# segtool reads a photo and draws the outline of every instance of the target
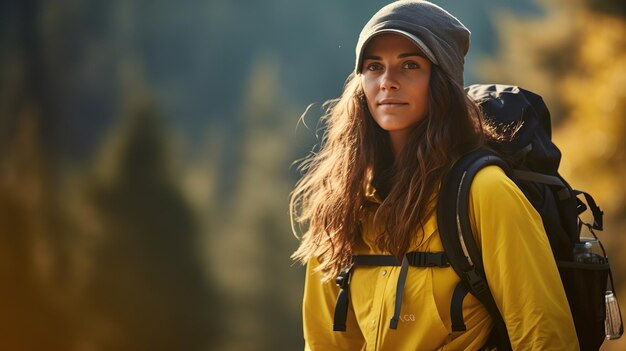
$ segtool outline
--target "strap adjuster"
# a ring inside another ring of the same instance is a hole
[[[476,271],[476,267],[474,266],[468,271],[462,273],[466,276],[466,281],[469,283],[471,291],[476,292],[476,294],[480,294],[488,288],[487,284],[484,278]]]
[[[335,281],[338,287],[342,289],[346,289],[348,287],[351,270],[349,269],[341,272],[337,277]]]
[[[333,331],[346,331],[346,323],[348,310],[349,298],[349,285],[350,277],[353,265],[351,264],[336,277],[336,283],[340,288],[337,298],[333,319]]]

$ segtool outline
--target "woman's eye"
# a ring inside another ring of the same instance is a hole
[[[367,64],[366,69],[369,71],[377,71],[382,69],[382,65],[380,63],[374,62],[375,63],[371,63]]]
[[[421,67],[415,62],[406,62],[403,66],[403,68],[408,69],[418,69]]]

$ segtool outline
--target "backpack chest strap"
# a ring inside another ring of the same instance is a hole
[[[411,252],[406,254],[408,265],[416,267],[448,267],[449,263],[446,254],[443,252],[430,253],[432,252]],[[355,255],[353,258],[353,266],[401,266],[402,262],[398,262],[395,256],[389,255]]]
[[[432,252],[410,252],[404,256],[402,262],[398,262],[395,256],[389,255],[357,255],[353,256],[352,264],[337,277],[336,282],[340,289],[335,308],[333,326],[333,331],[345,331],[349,300],[349,283],[352,270],[357,266],[401,266],[401,270],[398,279],[396,290],[396,300],[394,314],[390,322],[390,329],[396,329],[399,319],[403,291],[408,271],[408,266],[421,267],[448,267],[449,263],[446,254],[443,252],[430,253]]]

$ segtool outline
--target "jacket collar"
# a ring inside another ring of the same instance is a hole
[[[365,193],[365,198],[369,201],[377,204],[381,204],[383,202],[382,201],[376,192],[376,188],[372,185],[372,178],[368,176],[365,181],[364,187]]]

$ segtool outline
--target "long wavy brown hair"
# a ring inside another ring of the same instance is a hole
[[[377,125],[369,112],[359,75],[354,73],[348,77],[341,96],[326,103],[327,112],[322,118],[326,128],[319,152],[314,152],[302,161],[299,167],[304,174],[291,194],[290,209],[292,228],[297,237],[301,234],[301,244],[291,258],[305,263],[314,256],[320,261],[319,269],[326,281],[337,275],[351,260],[353,246],[360,234],[360,220],[367,205],[364,186],[369,179],[383,200],[376,210],[374,221],[382,221],[384,230],[377,236],[377,244],[381,250],[400,258],[405,254],[412,243],[418,243],[424,238],[415,236],[416,228],[422,226],[435,207],[436,195],[440,182],[456,157],[485,143],[485,137],[494,131],[483,122],[482,114],[476,104],[468,98],[461,86],[456,83],[437,66],[433,64],[429,86],[429,109],[427,117],[414,127],[403,150],[394,159],[388,133]]]

